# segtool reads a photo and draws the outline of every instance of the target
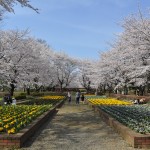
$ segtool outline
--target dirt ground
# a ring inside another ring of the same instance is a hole
[[[68,102],[66,102],[54,117],[46,122],[28,141],[25,146],[20,150],[136,150],[127,144],[122,138],[122,137],[117,134],[113,129],[104,123],[98,115],[94,113],[90,107],[86,104],[82,104],[76,105],[74,101],[72,104],[68,104]]]

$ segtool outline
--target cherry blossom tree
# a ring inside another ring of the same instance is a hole
[[[30,5],[29,0],[0,0],[0,6],[5,10],[9,12],[14,12],[13,6],[18,3],[23,7],[27,7],[32,9],[37,12],[38,12],[38,9],[33,7],[34,6]]]
[[[84,60],[76,59],[70,57],[62,52],[57,52],[53,50],[48,45],[44,40],[40,39],[36,39],[30,36],[27,31],[20,31],[14,30],[4,31],[0,31],[0,83],[2,87],[4,86],[9,87],[12,95],[15,87],[23,87],[23,86],[29,90],[30,88],[34,88],[38,91],[46,87],[59,87],[61,91],[73,83],[77,85],[79,82],[88,92],[92,89],[99,89],[102,94],[107,92],[111,93],[112,92],[128,94],[129,87],[133,87],[137,90],[138,88],[140,96],[144,94],[145,90],[150,88],[150,19],[144,16],[139,12],[139,16],[132,16],[125,19],[122,26],[124,30],[122,33],[118,34],[116,39],[109,50],[105,52],[101,53],[98,61],[89,60],[85,59]]]
[[[122,26],[124,29],[123,33],[119,34],[117,39],[110,50],[102,54],[99,61],[99,78],[101,78],[100,83],[100,85],[102,85],[106,88],[107,86],[107,89],[119,89],[123,90],[124,94],[128,94],[128,87],[131,85],[139,89],[140,91],[141,96],[144,92],[145,87],[149,85],[149,80],[150,58],[149,51],[150,47],[149,43],[150,37],[149,33],[150,25],[150,21],[148,18],[144,18],[140,13],[139,17],[135,16],[129,17],[124,21]]]
[[[17,82],[16,80],[19,74],[19,72],[22,72],[22,67],[20,63],[21,63],[23,58],[24,58],[26,54],[23,51],[21,55],[20,52],[20,50],[23,50],[24,42],[23,44],[22,39],[26,34],[26,30],[25,32],[11,31],[3,31],[5,32],[1,32],[2,37],[1,42],[1,61],[1,67],[3,68],[1,72],[2,77],[4,77],[4,82],[8,82],[10,86],[10,91],[11,95],[13,95],[14,89]]]
[[[76,74],[76,60],[70,57],[64,53],[62,52],[58,52],[60,53],[55,53],[53,57],[53,61],[55,68],[54,73],[55,71],[55,76],[57,77],[57,81],[60,89],[60,91],[64,90],[62,89],[68,87],[72,80],[75,78]]]
[[[8,89],[9,87],[12,96],[16,85],[18,86],[23,85],[29,88],[31,85],[37,88],[39,88],[51,82],[52,82],[51,76],[54,76],[52,72],[52,71],[54,67],[55,66],[51,65],[51,61],[50,57],[52,53],[52,51],[46,44],[42,43],[35,39],[27,36],[27,31],[15,31],[11,30],[13,31],[1,31],[1,36],[0,40],[1,44],[0,49],[0,61],[1,73],[0,71],[2,81],[5,82],[1,85],[7,85]]]
[[[126,39],[127,48],[131,50],[130,54],[132,57],[132,62],[134,63],[134,67],[131,73],[129,74],[132,78],[132,80],[130,82],[140,90],[140,94],[143,95],[145,87],[148,86],[149,82],[149,72],[150,66],[149,61],[150,57],[149,53],[150,47],[149,40],[150,42],[150,32],[149,34],[150,26],[150,21],[148,18],[144,18],[142,14],[140,13],[139,12],[140,16],[138,17],[131,17],[126,19],[124,24],[123,25],[124,29],[125,27],[125,36],[123,36],[129,39],[127,41]],[[130,35],[130,39],[129,37]]]
[[[87,92],[90,92],[91,90],[96,88],[97,84],[97,68],[96,66],[97,62],[92,60],[86,59],[84,59],[80,60],[79,58],[78,63],[78,67],[79,71],[78,78],[81,85],[81,86],[87,90]]]

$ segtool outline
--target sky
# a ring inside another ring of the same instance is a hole
[[[5,13],[4,19],[0,26],[0,28],[4,30],[12,29],[25,30],[29,28],[31,36],[45,40],[52,49],[56,51],[63,51],[72,57],[84,59],[85,58],[91,59],[95,59],[95,60],[99,58],[99,52],[106,51],[110,49],[110,43],[114,42],[116,38],[116,34],[120,33],[124,30],[121,27],[121,22],[127,17],[138,12],[138,5],[143,13],[149,13],[148,8],[149,10],[150,2],[149,0],[30,0],[30,4],[35,7],[39,9],[39,14],[28,8],[23,8],[18,4],[14,6],[15,14],[11,13]]]

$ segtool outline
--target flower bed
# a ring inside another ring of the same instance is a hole
[[[17,104],[20,105],[53,105],[54,107],[57,103],[61,103],[59,102],[63,100],[56,101],[58,100],[45,100],[41,99],[37,99],[35,100],[25,101]]]
[[[51,100],[49,99],[54,100],[61,100],[65,98],[65,96],[43,96],[38,99]]]
[[[22,104],[29,105],[53,105],[54,106],[58,104],[62,101],[64,101],[66,97],[64,96],[45,96],[41,97],[27,101],[25,101],[17,104],[22,105]]]
[[[91,95],[84,95],[86,99],[97,99],[106,98],[106,96],[105,95],[101,96]]]
[[[101,109],[102,107],[106,108],[104,107],[116,107],[121,111],[121,109],[120,106],[109,106],[105,105],[105,106],[104,105],[100,106],[94,105],[90,105],[96,113],[98,113],[104,121],[118,132],[129,144],[135,148],[148,148],[149,150],[150,146],[150,133],[148,132],[144,134],[138,133],[136,130],[136,132],[132,129],[127,126],[123,125],[123,123],[121,123],[114,117],[110,117],[112,116],[114,112],[108,112],[111,114],[107,114],[109,113]],[[125,111],[127,112],[126,117],[127,118],[130,120],[128,117],[130,115],[130,111]],[[116,115],[116,118],[119,113],[119,111],[114,114],[115,117]],[[147,125],[150,121],[146,119]],[[147,114],[146,112],[145,115],[143,116],[147,116],[146,114]],[[121,106],[121,107],[125,107],[126,106]],[[123,121],[124,119],[123,120],[124,117],[122,116]],[[131,107],[133,106],[129,106],[127,107]],[[137,116],[139,116],[138,113]],[[139,118],[143,119],[140,117],[139,117]],[[142,124],[141,122],[140,126]],[[145,112],[147,109],[146,107],[146,109]],[[123,109],[122,111],[124,111]]]
[[[41,99],[34,99],[25,101],[18,104],[14,106],[15,105],[8,105],[0,107],[0,147],[18,148],[23,146],[24,142],[44,123],[48,118],[53,116],[53,114],[57,112],[56,108],[58,108],[62,106],[65,100],[65,96],[61,97],[55,96],[55,98],[53,97],[55,99],[48,99],[51,97],[48,97],[44,99],[40,98]]]
[[[125,101],[121,100],[119,100],[111,98],[92,98],[87,100],[93,105],[130,105],[133,103]]]
[[[148,105],[132,105],[132,103],[128,101],[119,100],[112,98],[102,98],[92,97],[88,99],[88,101],[89,103],[95,111],[99,113],[102,118],[103,118],[105,122],[115,129],[116,131],[120,133],[125,140],[134,147],[137,148],[150,148],[150,106]]]
[[[150,106],[99,106],[99,108],[110,115],[121,123],[133,130],[142,134],[146,134],[150,133]]]
[[[9,105],[11,106],[6,106],[0,107],[0,134],[6,133],[11,134],[17,133],[20,130],[25,127],[31,122],[34,120],[43,113],[48,110],[53,106],[51,105],[19,105],[15,106]]]
[[[6,147],[14,149],[22,147],[24,144],[29,138],[33,134],[48,120],[48,118],[52,117],[57,111],[55,107],[52,108],[46,112],[45,112],[36,119],[30,123],[27,127],[19,131],[19,132],[15,134],[11,134],[3,133],[5,134],[0,134],[0,148],[2,148]]]

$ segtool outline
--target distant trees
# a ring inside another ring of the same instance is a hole
[[[94,82],[97,82],[97,76],[94,75],[97,75],[97,70],[94,70],[98,68],[94,66],[96,66],[96,62],[88,59],[84,59],[82,60],[78,60],[78,67],[79,71],[78,75],[78,79],[81,86],[86,89],[87,92],[90,92],[91,90],[96,88],[96,83]]]
[[[30,36],[27,30],[21,31],[16,30],[0,31],[0,84],[1,90],[7,88],[10,92],[12,96],[15,88],[23,88],[30,93],[30,88],[34,88],[37,92],[47,87],[50,89],[59,88],[61,92],[62,90],[73,83],[84,88],[89,92],[93,89],[99,90],[103,95],[106,91],[110,93],[112,92],[119,93],[128,94],[129,90],[133,88],[135,91],[139,91],[138,94],[142,95],[150,91],[150,19],[145,17],[139,12],[139,16],[132,16],[125,19],[122,25],[124,31],[120,34],[118,36],[116,40],[108,51],[101,53],[98,61],[89,60],[87,59],[81,60],[73,58],[62,52],[57,52],[51,49],[45,41],[41,39],[36,39]],[[13,11],[11,7],[15,1],[0,1],[1,6],[3,2],[3,7],[5,7],[11,12]],[[24,5],[33,9],[32,6],[28,5],[28,1],[24,0],[25,1],[17,1]]]
[[[53,57],[53,61],[55,68],[54,73],[55,71],[55,75],[57,79],[58,84],[60,88],[60,91],[62,91],[62,89],[68,87],[71,82],[76,76],[77,71],[76,70],[77,67],[75,59],[74,59],[70,57],[64,53],[55,53]]]
[[[134,90],[135,94],[143,95],[146,91],[150,91],[150,19],[147,17],[143,17],[140,11],[138,16],[132,16],[125,19],[122,25],[124,31],[117,36],[116,42],[113,43],[110,50],[105,52],[101,53],[98,61],[87,60],[79,61],[79,67],[78,67],[80,71],[79,78],[81,85],[89,91],[90,88],[94,88],[99,90],[103,95],[106,91],[110,93],[113,92],[117,93],[128,94],[129,90],[132,89]]]
[[[150,19],[148,18],[144,18],[140,13],[139,17],[134,16],[128,18],[123,21],[125,22],[121,25],[124,29],[123,33],[120,34],[110,50],[101,54],[99,62],[98,69],[99,70],[97,73],[99,81],[99,87],[105,91],[106,88],[109,92],[113,91],[128,94],[128,89],[133,86],[135,90],[140,90],[139,94],[142,95],[144,94],[146,88],[148,89],[150,81]]]
[[[61,90],[69,85],[75,76],[76,74],[76,65],[75,60],[64,54],[54,52],[46,43],[38,39],[38,40],[29,36],[28,31],[8,30],[10,31],[0,31],[0,74],[1,78],[0,79],[0,83],[1,87],[9,90],[11,94],[12,95],[13,95],[14,89],[23,87],[23,88],[28,90],[28,94],[30,88],[34,88],[37,91],[44,87],[51,86],[55,87],[59,85],[59,86]]]

